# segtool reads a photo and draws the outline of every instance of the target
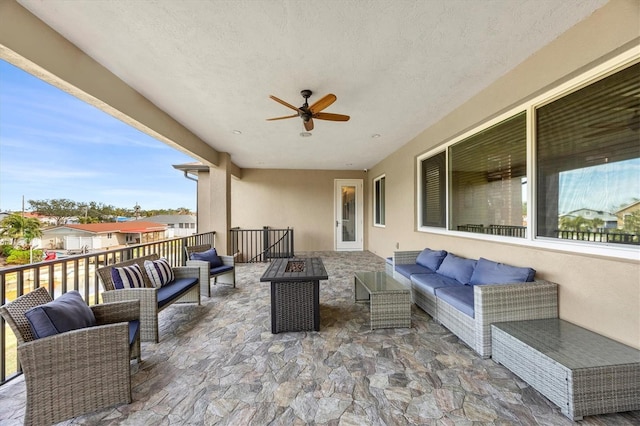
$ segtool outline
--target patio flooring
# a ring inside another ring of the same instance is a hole
[[[73,419],[61,424],[104,425],[301,425],[306,424],[325,425],[468,425],[477,424],[568,425],[573,424],[549,401],[503,367],[490,360],[481,359],[447,330],[414,305],[412,309],[412,329],[369,330],[367,304],[353,302],[353,272],[361,270],[384,271],[384,260],[368,252],[316,252],[297,255],[322,257],[330,279],[320,283],[321,332],[270,333],[270,284],[258,282],[267,264],[245,264],[237,266],[237,288],[221,285],[213,286],[212,298],[203,298],[202,306],[171,306],[161,313],[160,343],[142,343],[142,364],[132,363],[133,402]],[[20,378],[0,387],[0,425],[22,425],[25,400],[25,382]],[[640,411],[585,417],[583,425],[640,425]]]

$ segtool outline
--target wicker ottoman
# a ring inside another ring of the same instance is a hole
[[[497,323],[492,325],[492,358],[513,372],[559,407],[564,415],[573,420],[580,420],[584,416],[640,409],[640,351],[560,319],[537,320]]]

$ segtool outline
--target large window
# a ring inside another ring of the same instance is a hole
[[[628,244],[638,244],[640,214],[640,132],[640,63],[628,68],[536,109],[537,195],[537,236],[565,239]]]
[[[600,250],[605,245],[620,248],[640,245],[640,62],[563,95],[558,91],[554,100],[544,103],[543,95],[518,108],[520,112],[498,123],[447,144],[446,150],[418,157],[419,195],[419,226],[533,240],[540,244],[553,244],[550,239],[570,240],[584,246],[587,251]],[[529,195],[536,208],[528,208]],[[535,165],[535,173],[527,168],[527,164]],[[527,184],[536,181],[532,189]]]
[[[385,226],[385,177],[384,175],[374,179],[374,225],[381,226]]]
[[[457,143],[449,148],[450,174],[450,220],[449,229],[470,232],[479,232],[489,234],[524,238],[526,229],[525,221],[526,183],[527,170],[526,165],[526,114],[521,113]]]

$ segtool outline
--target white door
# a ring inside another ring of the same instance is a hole
[[[360,179],[335,179],[335,229],[336,251],[354,251],[363,250],[363,181]]]

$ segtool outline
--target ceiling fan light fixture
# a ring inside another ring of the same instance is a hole
[[[311,137],[312,135],[312,133],[310,132],[301,132],[300,135],[302,137]]]

